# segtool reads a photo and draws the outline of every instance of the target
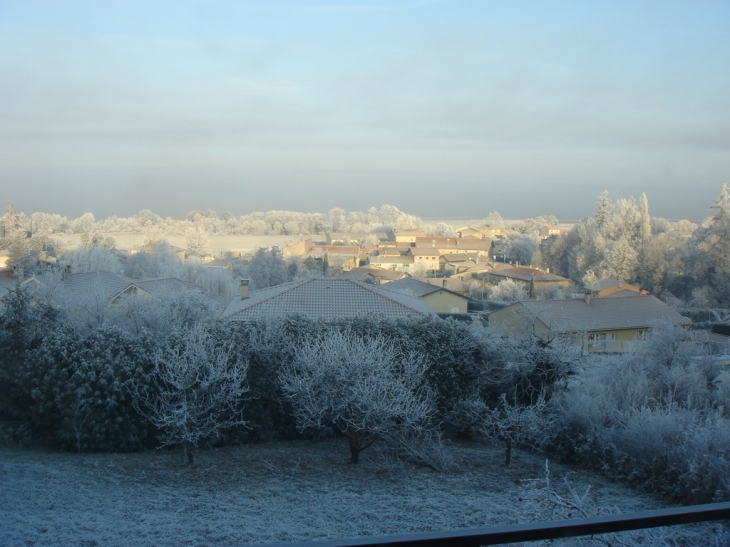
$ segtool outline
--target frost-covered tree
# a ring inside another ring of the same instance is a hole
[[[302,430],[318,430],[331,427],[348,439],[351,464],[358,463],[360,453],[379,439],[393,442],[433,431],[431,420],[434,410],[424,385],[425,361],[414,353],[403,353],[393,342],[381,337],[367,339],[348,332],[332,331],[317,340],[305,344],[295,356],[293,362],[283,368],[280,378],[282,392],[293,408],[298,427]]]
[[[135,254],[128,258],[124,265],[124,275],[136,279],[145,279],[163,277],[175,277],[174,273],[178,271],[180,265],[180,261],[177,257],[169,244],[166,240],[159,240],[153,252],[140,252]]]
[[[81,234],[86,233],[90,233],[94,229],[96,221],[94,215],[88,211],[81,216],[71,221],[70,227],[73,233]]]
[[[535,235],[519,234],[510,234],[507,238],[506,249],[506,253],[509,259],[516,261],[520,264],[525,265],[533,265],[537,266],[541,265],[541,260],[539,239]]]
[[[186,231],[186,251],[193,256],[199,256],[204,254],[209,248],[209,241],[207,235],[207,231],[202,224],[197,223],[188,227]]]
[[[694,236],[689,243],[692,249],[688,259],[688,268],[693,274],[696,287],[705,287],[711,304],[722,307],[730,307],[730,194],[728,194],[728,185],[724,184],[721,188],[720,193],[711,208],[718,212],[701,228],[696,231]]]
[[[630,280],[635,277],[635,273],[639,266],[639,255],[635,247],[627,237],[622,237],[617,240],[610,243],[604,251],[604,257],[599,267],[603,277],[608,277],[623,280]]]
[[[263,248],[259,248],[254,255],[249,265],[249,275],[253,289],[259,289],[279,285],[290,281],[288,268],[280,249],[276,246],[268,250]]]
[[[161,431],[161,446],[180,445],[184,447],[188,463],[194,465],[194,448],[204,441],[213,439],[221,430],[245,424],[241,414],[245,396],[248,391],[247,374],[248,363],[239,359],[232,345],[221,344],[214,339],[208,331],[200,327],[193,327],[185,330],[165,347],[159,349],[153,354],[154,369],[151,376],[152,388],[145,384],[134,383],[131,387],[137,410]]]
[[[63,257],[71,267],[72,273],[93,272],[106,270],[118,273],[122,272],[122,261],[119,254],[108,247],[100,246],[94,246],[90,247],[80,247],[72,251],[65,252]]]
[[[541,395],[533,404],[527,405],[517,404],[508,400],[506,394],[502,394],[498,405],[491,409],[486,409],[477,425],[476,429],[487,437],[503,443],[505,447],[505,466],[509,466],[511,462],[512,448],[520,445],[541,446],[549,436],[551,423],[553,418],[545,399]]]
[[[613,206],[609,198],[608,190],[604,190],[599,197],[598,201],[596,203],[595,221],[599,229],[603,229],[607,226],[611,219],[613,210]]]
[[[504,302],[515,302],[528,299],[528,295],[526,290],[522,284],[511,279],[505,279],[489,290],[489,299],[492,300]]]

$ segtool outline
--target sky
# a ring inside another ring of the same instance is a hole
[[[612,198],[648,195],[651,214],[671,218],[703,219],[723,183],[730,182],[730,1],[720,1],[436,1],[277,1],[256,2],[123,0],[45,2],[0,0],[0,201],[15,201],[16,210],[52,212],[74,217],[88,211],[98,217],[129,216],[144,208],[177,219],[198,208],[239,215],[269,209],[325,212],[333,207],[359,211],[386,203],[428,219],[484,218],[491,210],[513,219],[551,213],[565,220],[592,215],[597,197],[605,188]]]

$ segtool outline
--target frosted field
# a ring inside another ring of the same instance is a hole
[[[336,440],[316,444],[299,442],[252,445],[198,452],[196,467],[185,467],[181,452],[150,452],[142,454],[69,454],[32,449],[0,448],[0,545],[10,547],[23,545],[84,546],[107,545],[134,546],[210,545],[223,546],[463,528],[534,520],[527,501],[520,501],[520,479],[542,477],[545,460],[518,451],[509,470],[502,466],[503,451],[476,444],[452,447],[456,465],[451,471],[440,473],[427,468],[404,465],[382,472],[363,454],[364,462],[355,468],[348,463],[347,446]],[[571,482],[581,493],[590,482],[590,500],[598,506],[629,511],[662,507],[660,502],[581,471],[571,475]],[[668,529],[681,545],[716,544],[708,535],[716,526]],[[550,466],[554,481],[558,484],[569,469],[555,464]]]
[[[290,235],[282,236],[248,235],[208,235],[208,250],[216,256],[220,256],[220,252],[233,250],[243,252],[252,252],[261,247],[277,246],[282,247],[312,236],[316,240],[324,240],[325,236]],[[125,233],[111,233],[107,234],[115,239],[117,249],[125,250],[142,245],[146,235],[138,233],[131,234]],[[75,249],[80,245],[81,234],[56,234],[51,237],[59,242],[65,250]],[[182,248],[186,248],[186,236],[180,235],[161,235],[172,245]]]

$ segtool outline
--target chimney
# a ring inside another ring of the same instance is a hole
[[[249,296],[249,279],[241,279],[240,286],[240,295],[242,300],[248,298]]]
[[[591,295],[592,295],[591,291],[585,291],[584,296],[584,302],[589,305],[590,305],[591,301]]]
[[[64,265],[61,271],[61,280],[65,280],[68,276],[70,274],[71,266],[70,264],[65,264],[67,265]]]
[[[444,288],[444,290],[447,286],[447,280],[445,277],[442,281],[442,288]]]

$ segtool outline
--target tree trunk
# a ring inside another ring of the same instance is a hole
[[[194,457],[193,448],[191,444],[189,443],[185,443],[185,454],[187,457],[188,465],[193,467],[194,463]]]
[[[505,466],[509,467],[511,460],[512,445],[511,442],[507,441],[505,443],[506,450],[505,451]]]
[[[349,439],[349,446],[350,450],[351,464],[357,464],[359,460],[359,454],[361,450],[359,444],[355,439]]]

